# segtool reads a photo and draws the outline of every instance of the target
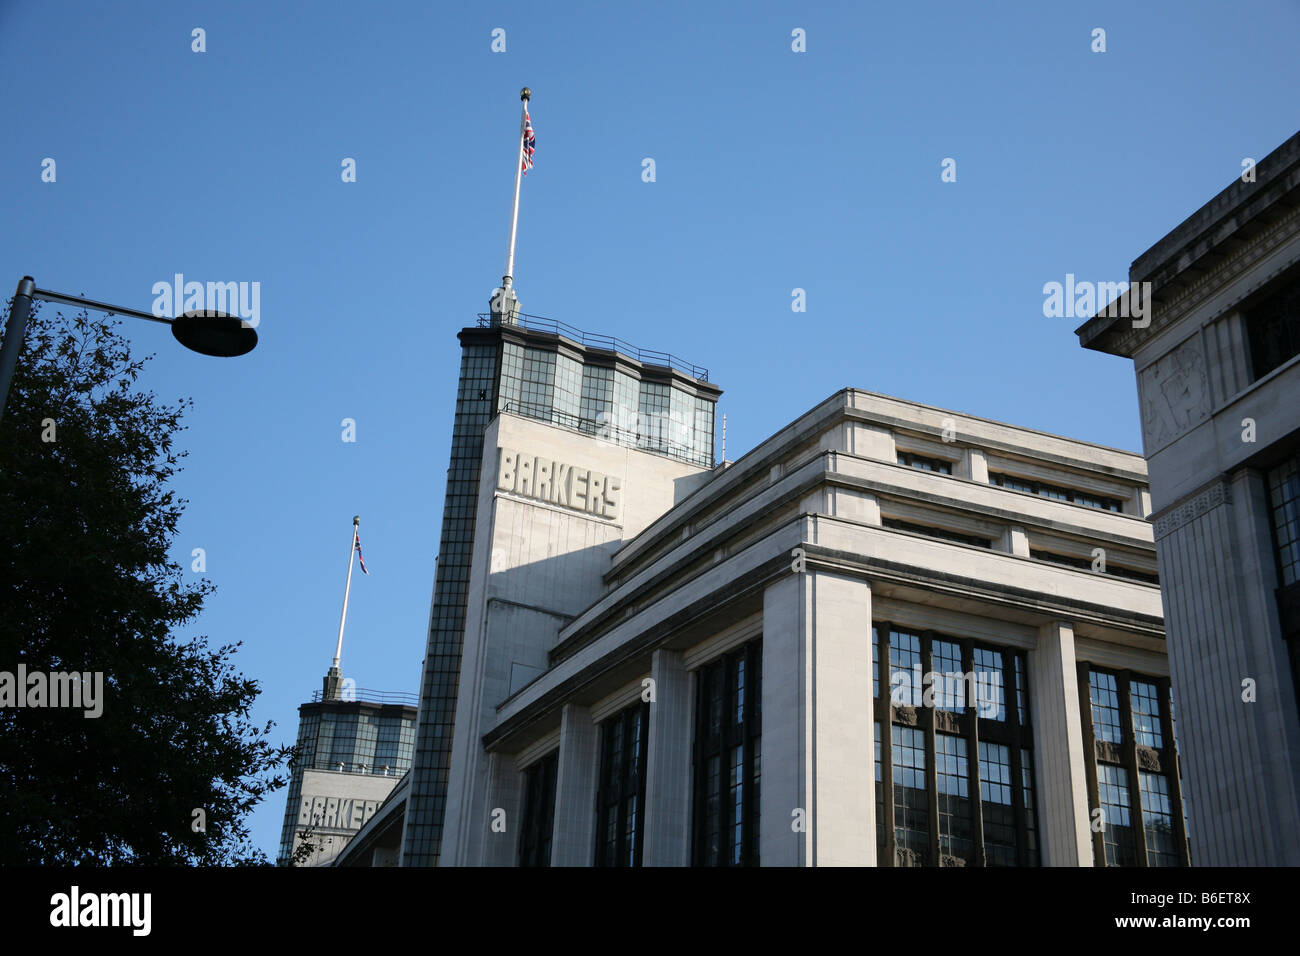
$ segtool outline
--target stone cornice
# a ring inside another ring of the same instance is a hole
[[[1300,207],[1296,207],[1256,235],[1244,240],[1237,236],[1230,237],[1239,245],[1229,252],[1217,247],[1214,254],[1221,257],[1210,266],[1202,259],[1154,289],[1155,303],[1150,325],[1144,328],[1133,328],[1131,318],[1095,318],[1076,330],[1084,347],[1130,358],[1143,344],[1180,321],[1209,299],[1237,281],[1257,263],[1295,240],[1300,234]]]
[[[1111,315],[1106,308],[1075,330],[1083,347],[1129,357],[1144,343],[1185,316],[1209,296],[1215,294],[1296,232],[1294,209],[1300,205],[1300,132],[1289,138],[1256,164],[1254,181],[1235,180],[1136,259],[1129,270],[1130,282],[1150,282],[1157,304],[1150,327],[1135,330],[1130,318]]]

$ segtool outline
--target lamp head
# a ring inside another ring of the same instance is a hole
[[[240,317],[211,311],[188,311],[171,322],[173,336],[183,345],[195,352],[218,357],[232,357],[247,354],[257,345],[258,337],[255,329]]]

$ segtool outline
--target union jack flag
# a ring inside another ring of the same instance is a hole
[[[355,549],[360,565],[360,567],[364,574],[368,574],[364,560],[359,539],[359,533],[354,538]]]
[[[530,117],[525,108],[524,119],[523,142],[523,159],[521,168],[526,176],[527,170],[534,167],[533,156],[535,149],[535,136]]]

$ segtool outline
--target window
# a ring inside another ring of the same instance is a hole
[[[1249,311],[1245,318],[1255,380],[1263,377],[1300,353],[1300,279],[1293,279],[1290,283]]]
[[[1023,807],[1026,820],[1026,841],[1029,858],[1035,862],[1039,859],[1036,832],[1036,821],[1034,795],[1032,753],[1029,749],[1021,749],[1021,767],[1023,802]]]
[[[520,850],[520,866],[546,867],[550,865],[555,805],[556,780],[558,767],[558,749],[532,765],[525,772],[525,793]]]
[[[639,417],[637,440],[637,447],[645,450],[663,453],[668,451],[668,432],[666,425],[670,410],[670,386],[666,384],[647,382],[642,381],[640,390]]]
[[[879,682],[879,663],[880,659],[879,650],[879,635],[877,626],[873,625],[872,630],[872,666],[873,688],[873,699],[878,698],[880,693]],[[879,742],[879,733],[875,733],[875,739]]]
[[[948,461],[899,451],[897,455],[897,463],[903,465],[921,470],[930,471],[946,475],[952,475],[952,463]]]
[[[1098,769],[1098,782],[1103,825],[1101,829],[1104,847],[1104,858],[1107,866],[1135,866],[1136,861],[1130,812],[1128,777],[1126,769],[1102,763]]]
[[[883,517],[882,526],[888,529],[903,531],[954,542],[988,548],[991,547],[990,539],[956,532],[941,528],[918,524],[888,517]]]
[[[1157,574],[1134,570],[1107,562],[1103,570],[1093,571],[1093,559],[1077,557],[1030,547],[1030,557],[1035,559],[1097,573],[1102,573],[1122,578],[1158,585],[1159,579]]]
[[[966,694],[962,676],[961,648],[957,643],[935,639],[932,648],[934,664],[936,691],[934,696],[935,706],[941,709],[958,713],[964,712]]]
[[[1117,499],[1034,480],[1024,479],[1001,473],[989,472],[989,480],[991,484],[1011,490],[1029,493],[1057,500],[1114,512],[1122,512],[1122,502]]]
[[[873,726],[875,758],[875,808],[877,824],[877,851],[878,859],[883,855],[885,843],[884,838],[884,827],[879,824],[884,818],[884,802],[881,759],[882,747],[880,723],[876,721]]]
[[[759,818],[761,714],[761,640],[753,641],[698,670],[697,677],[693,813],[693,862],[701,866],[757,866],[759,861]]]
[[[1120,743],[1120,719],[1115,676],[1097,671],[1091,671],[1089,677],[1091,703],[1095,739],[1116,743]]]
[[[552,349],[503,343],[500,380],[495,410],[532,418],[587,434],[595,434],[612,442],[711,467],[713,463],[714,400],[693,394],[665,383],[644,381],[609,367],[588,365],[582,360]]]
[[[923,733],[919,730],[893,725],[891,729],[893,760],[893,775],[894,831],[898,847],[907,852],[913,865],[921,865],[929,857],[929,840],[925,742]]]
[[[889,636],[890,650],[890,693],[892,702],[916,707],[921,705],[924,688],[921,670],[921,637],[916,634],[891,629]]]
[[[1133,680],[1130,684],[1130,697],[1135,738],[1137,742],[1145,746],[1159,749],[1162,745],[1162,737],[1159,722],[1158,691],[1154,684],[1143,681]]]
[[[1267,474],[1268,493],[1279,587],[1275,593],[1283,637],[1288,647],[1294,685],[1300,691],[1300,452],[1296,452],[1287,460],[1269,470]]]
[[[625,709],[601,724],[601,759],[597,804],[598,808],[596,866],[641,866],[644,821],[646,756],[649,721],[649,704],[644,702]]]
[[[1181,799],[1179,770],[1168,681],[1124,671],[1110,671],[1083,662],[1079,666],[1080,694],[1087,693],[1090,706],[1085,709],[1083,725],[1091,809],[1100,811],[1101,828],[1094,836],[1093,859],[1106,866],[1188,866],[1185,811]]]
[[[1026,699],[1028,688],[1022,651],[875,621],[872,631],[878,864],[885,866],[1002,866],[1038,864],[1031,745],[1033,734]],[[1006,694],[1015,694],[1014,708]]]
[[[966,861],[970,858],[972,849],[972,825],[969,795],[969,774],[965,738],[947,734],[936,734],[936,774],[938,798],[939,852]]]
[[[1147,853],[1147,866],[1177,867],[1178,860],[1169,795],[1169,783],[1167,778],[1158,774],[1139,772],[1139,778],[1142,814]]]
[[[1268,472],[1269,501],[1275,538],[1276,552],[1280,582],[1284,588],[1300,582],[1300,452]]]
[[[972,659],[981,717],[986,717],[996,721],[1006,721],[1006,716],[1003,683],[1004,667],[1003,654],[999,651],[983,647],[974,647],[972,651]]]
[[[981,812],[987,861],[990,866],[1016,866],[1016,830],[1014,800],[1011,772],[1010,749],[1005,745],[981,741],[979,745],[979,769]]]

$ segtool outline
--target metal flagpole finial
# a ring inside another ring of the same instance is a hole
[[[522,101],[527,101],[530,99],[532,91],[529,87],[525,87],[521,89],[520,97]]]
[[[354,527],[359,526],[359,515],[354,515]]]

